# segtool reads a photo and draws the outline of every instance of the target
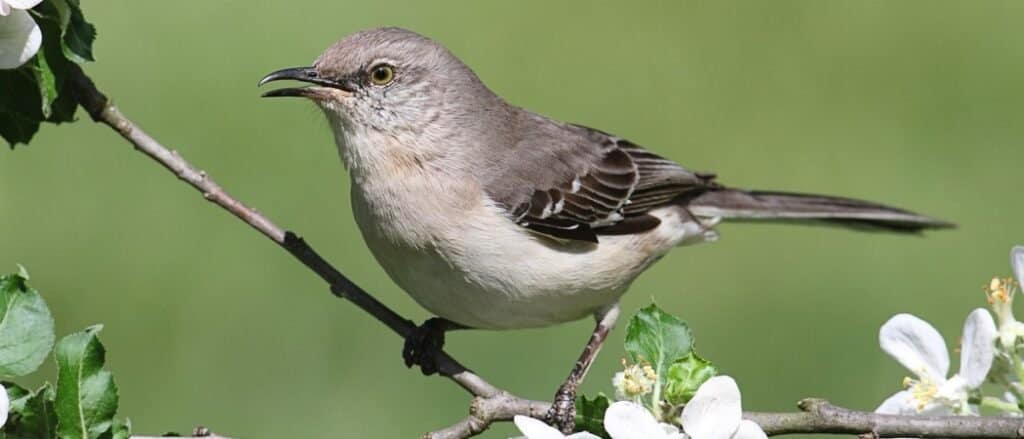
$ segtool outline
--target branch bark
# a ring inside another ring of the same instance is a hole
[[[199,426],[192,431],[190,436],[150,436],[132,435],[130,439],[157,439],[171,437],[178,439],[231,439],[231,438],[219,435],[211,431],[205,427]]]
[[[204,172],[195,167],[175,151],[166,148],[121,113],[77,65],[72,65],[69,82],[81,105],[94,121],[108,125],[141,152],[160,164],[182,181],[200,192],[204,198],[229,212],[283,248],[326,282],[335,296],[348,300],[379,321],[401,337],[406,338],[417,328],[416,324],[393,311],[350,280],[318,254],[303,238],[278,226],[268,218],[233,197]],[[877,437],[970,438],[1011,439],[1024,438],[1024,420],[1018,418],[897,416],[855,411],[834,406],[824,400],[808,399],[800,402],[800,412],[786,413],[745,412],[745,417],[758,423],[770,435],[809,433],[856,434]],[[472,437],[487,429],[494,422],[511,420],[516,414],[540,418],[549,410],[550,403],[520,398],[494,386],[462,365],[448,354],[441,351],[437,360],[439,372],[474,396],[469,416],[448,428],[426,434],[425,439],[451,439]]]

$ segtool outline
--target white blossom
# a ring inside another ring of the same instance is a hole
[[[524,434],[526,439],[600,439],[599,437],[587,432],[582,432],[576,433],[566,436],[556,429],[539,420],[526,416],[517,415],[513,418],[514,423],[521,433]]]
[[[42,0],[0,0],[0,69],[14,69],[24,64],[38,52],[42,41],[42,32],[27,10],[39,4]]]
[[[879,341],[882,348],[917,377],[904,379],[905,390],[898,392],[887,399],[876,409],[876,413],[895,414],[971,414],[976,412],[968,403],[970,392],[980,387],[991,368],[995,353],[994,347],[997,333],[994,321],[987,311],[979,308],[970,313],[964,324],[959,372],[948,379],[950,358],[943,339],[935,328],[918,317],[908,314],[900,314],[893,317],[882,326],[879,335]]]
[[[1011,262],[1017,282],[1016,286],[1012,279],[1001,279],[995,276],[984,290],[998,322],[998,329],[1000,344],[1006,352],[1012,353],[1018,339],[1024,337],[1024,324],[1016,320],[1012,310],[1013,297],[1024,279],[1024,246],[1015,246],[1011,252]]]
[[[681,417],[681,423],[684,431],[691,439],[766,439],[767,437],[763,430],[754,422],[742,419],[741,395],[736,382],[729,376],[716,376],[703,383],[698,389],[694,396],[684,407]]]
[[[604,427],[612,439],[683,439],[687,437],[675,427],[669,424],[658,422],[654,415],[642,405],[628,401],[619,401],[614,403],[606,410],[604,420]]]

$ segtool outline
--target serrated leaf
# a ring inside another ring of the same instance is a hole
[[[130,419],[125,418],[124,420],[116,419],[112,427],[112,433],[110,439],[130,439],[131,435],[131,423]]]
[[[44,36],[42,48],[27,66],[33,73],[36,81],[42,116],[45,120],[51,118],[53,104],[61,95],[70,96],[64,89],[65,80],[69,67],[69,63],[64,54],[61,42],[62,29],[59,18],[55,19],[48,18],[59,14],[55,11],[55,7],[50,3],[43,3],[38,8],[37,14],[41,17],[37,22]]]
[[[96,33],[95,28],[86,21],[77,0],[49,0],[34,7],[31,12],[43,35],[42,47],[33,59],[18,69],[0,71],[0,129],[0,134],[9,144],[11,148],[18,144],[28,144],[43,122],[59,123],[72,121],[78,105],[77,99],[65,86],[67,76],[71,62],[81,63],[93,60],[92,47]]]
[[[18,143],[27,145],[39,128],[40,121],[24,117],[20,114],[2,109],[0,109],[0,135],[8,144],[12,150]]]
[[[0,385],[2,385],[7,394],[9,402],[8,410],[10,414],[19,413],[23,408],[27,400],[32,396],[32,392],[12,382],[2,382]]]
[[[717,368],[708,361],[691,351],[686,357],[675,362],[669,367],[665,380],[665,387],[664,398],[672,405],[680,405],[690,401],[701,384],[718,374]]]
[[[53,318],[44,301],[37,291],[27,286],[27,279],[19,274],[0,275],[0,341],[0,377],[15,377],[25,375],[36,370],[50,352],[55,339]]]
[[[55,393],[53,388],[48,382],[35,392],[28,395],[14,417],[10,418],[4,429],[7,438],[22,439],[54,438],[56,434],[57,419],[54,410]]]
[[[611,403],[610,399],[603,394],[599,394],[592,399],[588,399],[583,395],[579,395],[576,404],[575,431],[586,431],[608,439],[609,435],[604,428],[603,422],[605,413]]]
[[[36,77],[36,82],[38,86],[41,97],[41,112],[44,117],[49,117],[51,113],[51,104],[58,98],[58,84],[53,70],[47,60],[47,56],[45,56],[45,50],[38,53],[33,59],[32,70]]]
[[[53,0],[52,2],[56,8],[60,19],[62,35],[61,41],[64,54],[70,60],[80,64],[89,61],[94,61],[92,53],[92,45],[95,39],[96,33],[95,27],[85,20],[78,0]]]
[[[56,124],[67,122],[71,122],[75,120],[75,114],[79,106],[77,99],[74,94],[66,90],[59,94],[57,98],[51,105],[51,114],[45,121]]]
[[[43,117],[41,110],[39,93],[35,78],[28,65],[21,68],[13,70],[0,70],[0,87],[3,91],[0,95],[0,137],[4,138],[12,148],[19,143],[27,144],[38,130]]]
[[[659,378],[663,377],[671,363],[686,356],[692,350],[692,333],[685,322],[665,312],[653,304],[640,310],[630,321],[626,329],[625,348],[633,363],[649,362],[655,370]]]
[[[103,326],[97,325],[64,337],[56,346],[55,353],[58,369],[58,376],[55,407],[58,419],[57,434],[62,439],[97,439],[111,430],[118,403],[118,392],[111,373],[103,368],[105,357],[105,351],[97,336]]]

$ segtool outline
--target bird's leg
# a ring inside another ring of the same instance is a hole
[[[424,375],[432,375],[438,371],[436,357],[443,347],[445,342],[445,333],[449,331],[469,328],[462,325],[440,317],[435,317],[427,320],[405,339],[402,355],[407,367],[418,365]]]
[[[576,392],[594,361],[605,340],[617,321],[620,313],[619,305],[617,302],[595,313],[596,326],[583,351],[564,383],[560,386],[554,397],[554,401],[546,416],[548,422],[555,426],[565,434],[570,434],[575,426],[575,406]]]

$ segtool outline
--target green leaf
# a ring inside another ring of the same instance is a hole
[[[690,401],[701,384],[718,374],[717,368],[708,361],[692,351],[689,355],[675,362],[669,367],[665,381],[664,399],[672,405],[680,405]]]
[[[684,357],[692,350],[692,336],[690,330],[685,322],[669,314],[652,304],[640,310],[630,321],[626,329],[625,348],[633,363],[649,362],[655,370],[660,380],[667,371],[670,364]]]
[[[39,293],[27,285],[27,277],[18,274],[0,275],[0,341],[0,376],[7,377],[23,376],[36,370],[45,359],[53,346],[55,337],[54,330],[54,322],[49,310]]]
[[[583,395],[579,395],[576,404],[575,431],[586,431],[604,438],[610,437],[604,428],[603,422],[605,413],[611,403],[610,399],[602,394],[598,394],[597,396],[589,400]]]
[[[28,399],[32,396],[32,392],[12,382],[2,382],[0,385],[2,385],[7,394],[9,402],[9,413],[18,413],[23,409]]]
[[[103,368],[105,357],[105,351],[97,336],[103,326],[97,325],[64,337],[56,346],[55,353],[58,369],[58,376],[56,396],[56,411],[58,419],[57,434],[62,439],[96,439],[111,430],[118,403],[118,392],[111,373]]]
[[[43,122],[59,123],[72,121],[78,105],[77,99],[65,85],[71,62],[80,63],[93,60],[92,47],[95,37],[95,28],[85,20],[78,0],[48,0],[34,7],[31,12],[43,34],[42,48],[32,60],[17,69],[0,71],[0,129],[0,135],[13,147],[19,143],[28,144]]]
[[[36,55],[33,59],[33,66],[32,70],[35,75],[41,98],[41,111],[44,117],[49,117],[51,113],[51,106],[58,96],[58,84],[55,73],[47,60],[45,48]]]
[[[3,91],[0,95],[0,137],[4,138],[12,148],[19,143],[27,144],[38,130],[40,123],[44,118],[41,110],[38,86],[29,65],[13,70],[0,70],[0,87]]]
[[[114,420],[114,423],[112,427],[112,433],[110,439],[130,439],[131,435],[131,421],[126,418],[122,420],[118,419]]]
[[[94,61],[92,53],[92,45],[95,39],[96,33],[95,27],[85,20],[78,0],[52,0],[46,3],[52,5],[52,9],[45,9],[39,12],[44,16],[54,20],[60,25],[60,39],[62,48],[66,58],[77,63],[83,63],[87,61]]]
[[[5,427],[6,438],[23,439],[54,438],[56,434],[57,417],[54,412],[54,405],[55,393],[53,388],[48,382],[35,392],[27,396],[15,412],[13,403],[11,412],[17,415],[10,418]]]
[[[37,85],[41,108],[41,112],[44,119],[51,119],[54,103],[63,96],[65,100],[70,97],[74,100],[71,93],[65,92],[64,87],[70,64],[64,53],[60,37],[62,32],[59,20],[45,19],[47,11],[51,11],[54,7],[45,2],[39,8],[40,19],[38,23],[44,35],[44,41],[41,49],[29,64],[22,68],[28,68],[33,72]],[[56,11],[49,14],[55,15]]]

